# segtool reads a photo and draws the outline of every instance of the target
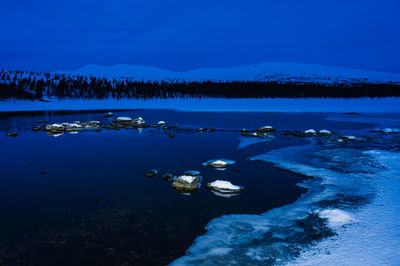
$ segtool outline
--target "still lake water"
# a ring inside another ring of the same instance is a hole
[[[288,146],[308,144],[307,139],[282,136],[284,130],[327,129],[337,131],[361,130],[372,126],[366,123],[344,122],[325,119],[329,114],[241,112],[179,112],[163,110],[114,111],[115,116],[142,117],[150,124],[163,120],[170,124],[178,124],[179,128],[166,130],[150,128],[139,130],[132,129],[106,130],[99,132],[81,132],[77,134],[65,134],[59,137],[47,136],[45,132],[34,132],[26,129],[39,125],[35,121],[46,120],[50,123],[95,120],[108,123],[113,119],[104,117],[104,112],[54,112],[50,111],[30,112],[0,113],[0,170],[0,265],[165,265],[184,255],[197,236],[204,234],[206,224],[214,218],[229,214],[260,214],[296,201],[307,190],[295,185],[305,178],[276,168],[271,163],[248,160],[250,157]],[[188,170],[199,170],[204,179],[201,189],[190,196],[180,194],[172,189],[169,183],[162,179],[162,174],[169,172],[178,175]],[[254,129],[265,125],[272,125],[279,131],[272,133],[276,138],[260,143],[246,146],[238,130],[243,128]],[[217,196],[205,188],[205,184],[218,179],[227,180],[244,187],[244,192],[229,198]],[[220,158],[232,159],[238,162],[224,172],[202,166],[205,161]],[[156,168],[160,174],[151,178],[144,177],[144,172]],[[213,132],[195,132],[200,127],[222,130]],[[5,133],[18,131],[19,137],[6,137]],[[172,133],[176,136],[172,139],[165,133]]]

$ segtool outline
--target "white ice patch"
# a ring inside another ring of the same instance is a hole
[[[363,153],[372,156],[387,169],[376,176],[372,176],[370,181],[375,183],[376,196],[373,201],[353,214],[357,222],[347,227],[340,228],[337,232],[337,236],[332,238],[328,238],[320,242],[316,245],[303,250],[299,257],[289,263],[289,265],[400,265],[400,229],[398,225],[400,218],[400,211],[398,205],[400,198],[400,154],[386,151],[367,151]]]
[[[396,128],[384,128],[382,131],[385,133],[400,133],[400,129]]]
[[[239,143],[237,149],[242,149],[246,147],[251,145],[265,142],[269,142],[276,138],[272,135],[267,135],[267,136],[259,138],[239,137]],[[257,134],[256,132],[255,134]]]
[[[400,154],[386,151],[372,151],[366,152],[348,148],[327,147],[311,144],[302,146],[296,146],[275,150],[263,155],[257,156],[251,159],[268,161],[283,169],[314,178],[306,180],[299,185],[309,190],[292,204],[277,208],[260,215],[225,215],[212,220],[206,227],[206,234],[199,236],[188,250],[187,255],[174,261],[171,265],[213,265],[217,264],[234,265],[263,265],[277,263],[287,263],[297,258],[296,265],[338,265],[342,264],[353,265],[372,265],[383,264],[396,265],[400,263],[400,253],[395,251],[400,249],[400,228],[398,224],[400,213],[398,206],[400,199]],[[314,241],[309,229],[318,230],[323,234],[324,228],[336,231],[336,236],[323,238],[319,241]],[[210,251],[219,248],[229,248],[229,252],[223,255],[210,253]],[[357,199],[369,199],[371,203],[363,203]],[[346,204],[360,205],[354,208]],[[310,238],[310,242],[303,241]]]
[[[354,222],[354,219],[353,219],[351,214],[345,211],[337,209],[328,209],[318,212],[317,212],[319,216],[320,217],[328,220],[328,225],[332,228],[334,229],[350,223]]]

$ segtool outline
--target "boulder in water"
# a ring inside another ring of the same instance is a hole
[[[226,168],[230,165],[236,163],[235,161],[226,159],[218,159],[214,160],[210,160],[204,163],[203,162],[203,166],[205,166],[213,168]]]
[[[17,137],[18,135],[18,133],[16,132],[10,132],[12,133],[7,133],[6,136],[11,137]]]
[[[217,180],[213,182],[207,184],[207,188],[208,188],[214,191],[225,194],[233,194],[241,192],[243,190],[243,186],[241,186],[233,185],[231,182],[222,180]]]
[[[172,187],[179,192],[183,193],[188,192],[194,192],[198,190],[200,188],[201,184],[201,177],[199,176],[184,174],[185,175],[178,176],[174,181],[172,184]]]

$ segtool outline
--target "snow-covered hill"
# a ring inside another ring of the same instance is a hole
[[[116,78],[127,77],[133,80],[156,81],[184,81],[203,81],[207,80],[214,81],[269,81],[269,80],[286,82],[289,81],[299,81],[324,83],[358,81],[379,82],[400,82],[400,73],[377,72],[373,71],[333,67],[309,64],[269,62],[271,63],[265,63],[238,67],[224,68],[204,68],[183,72],[178,72],[166,70],[154,67],[135,65],[117,65],[111,66],[87,65],[74,71],[59,71],[56,73],[64,73],[74,75],[84,75],[108,78]]]

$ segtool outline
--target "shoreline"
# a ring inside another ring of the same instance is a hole
[[[47,102],[23,100],[0,101],[0,112],[37,111],[65,111],[128,110],[151,109],[184,111],[221,112],[302,112],[331,113],[346,112],[369,113],[396,113],[400,112],[400,97],[391,97],[389,98],[294,98],[236,99],[214,98],[199,99],[191,98],[151,99],[147,100],[139,99],[109,99],[97,100],[75,99],[60,100],[52,102]]]

